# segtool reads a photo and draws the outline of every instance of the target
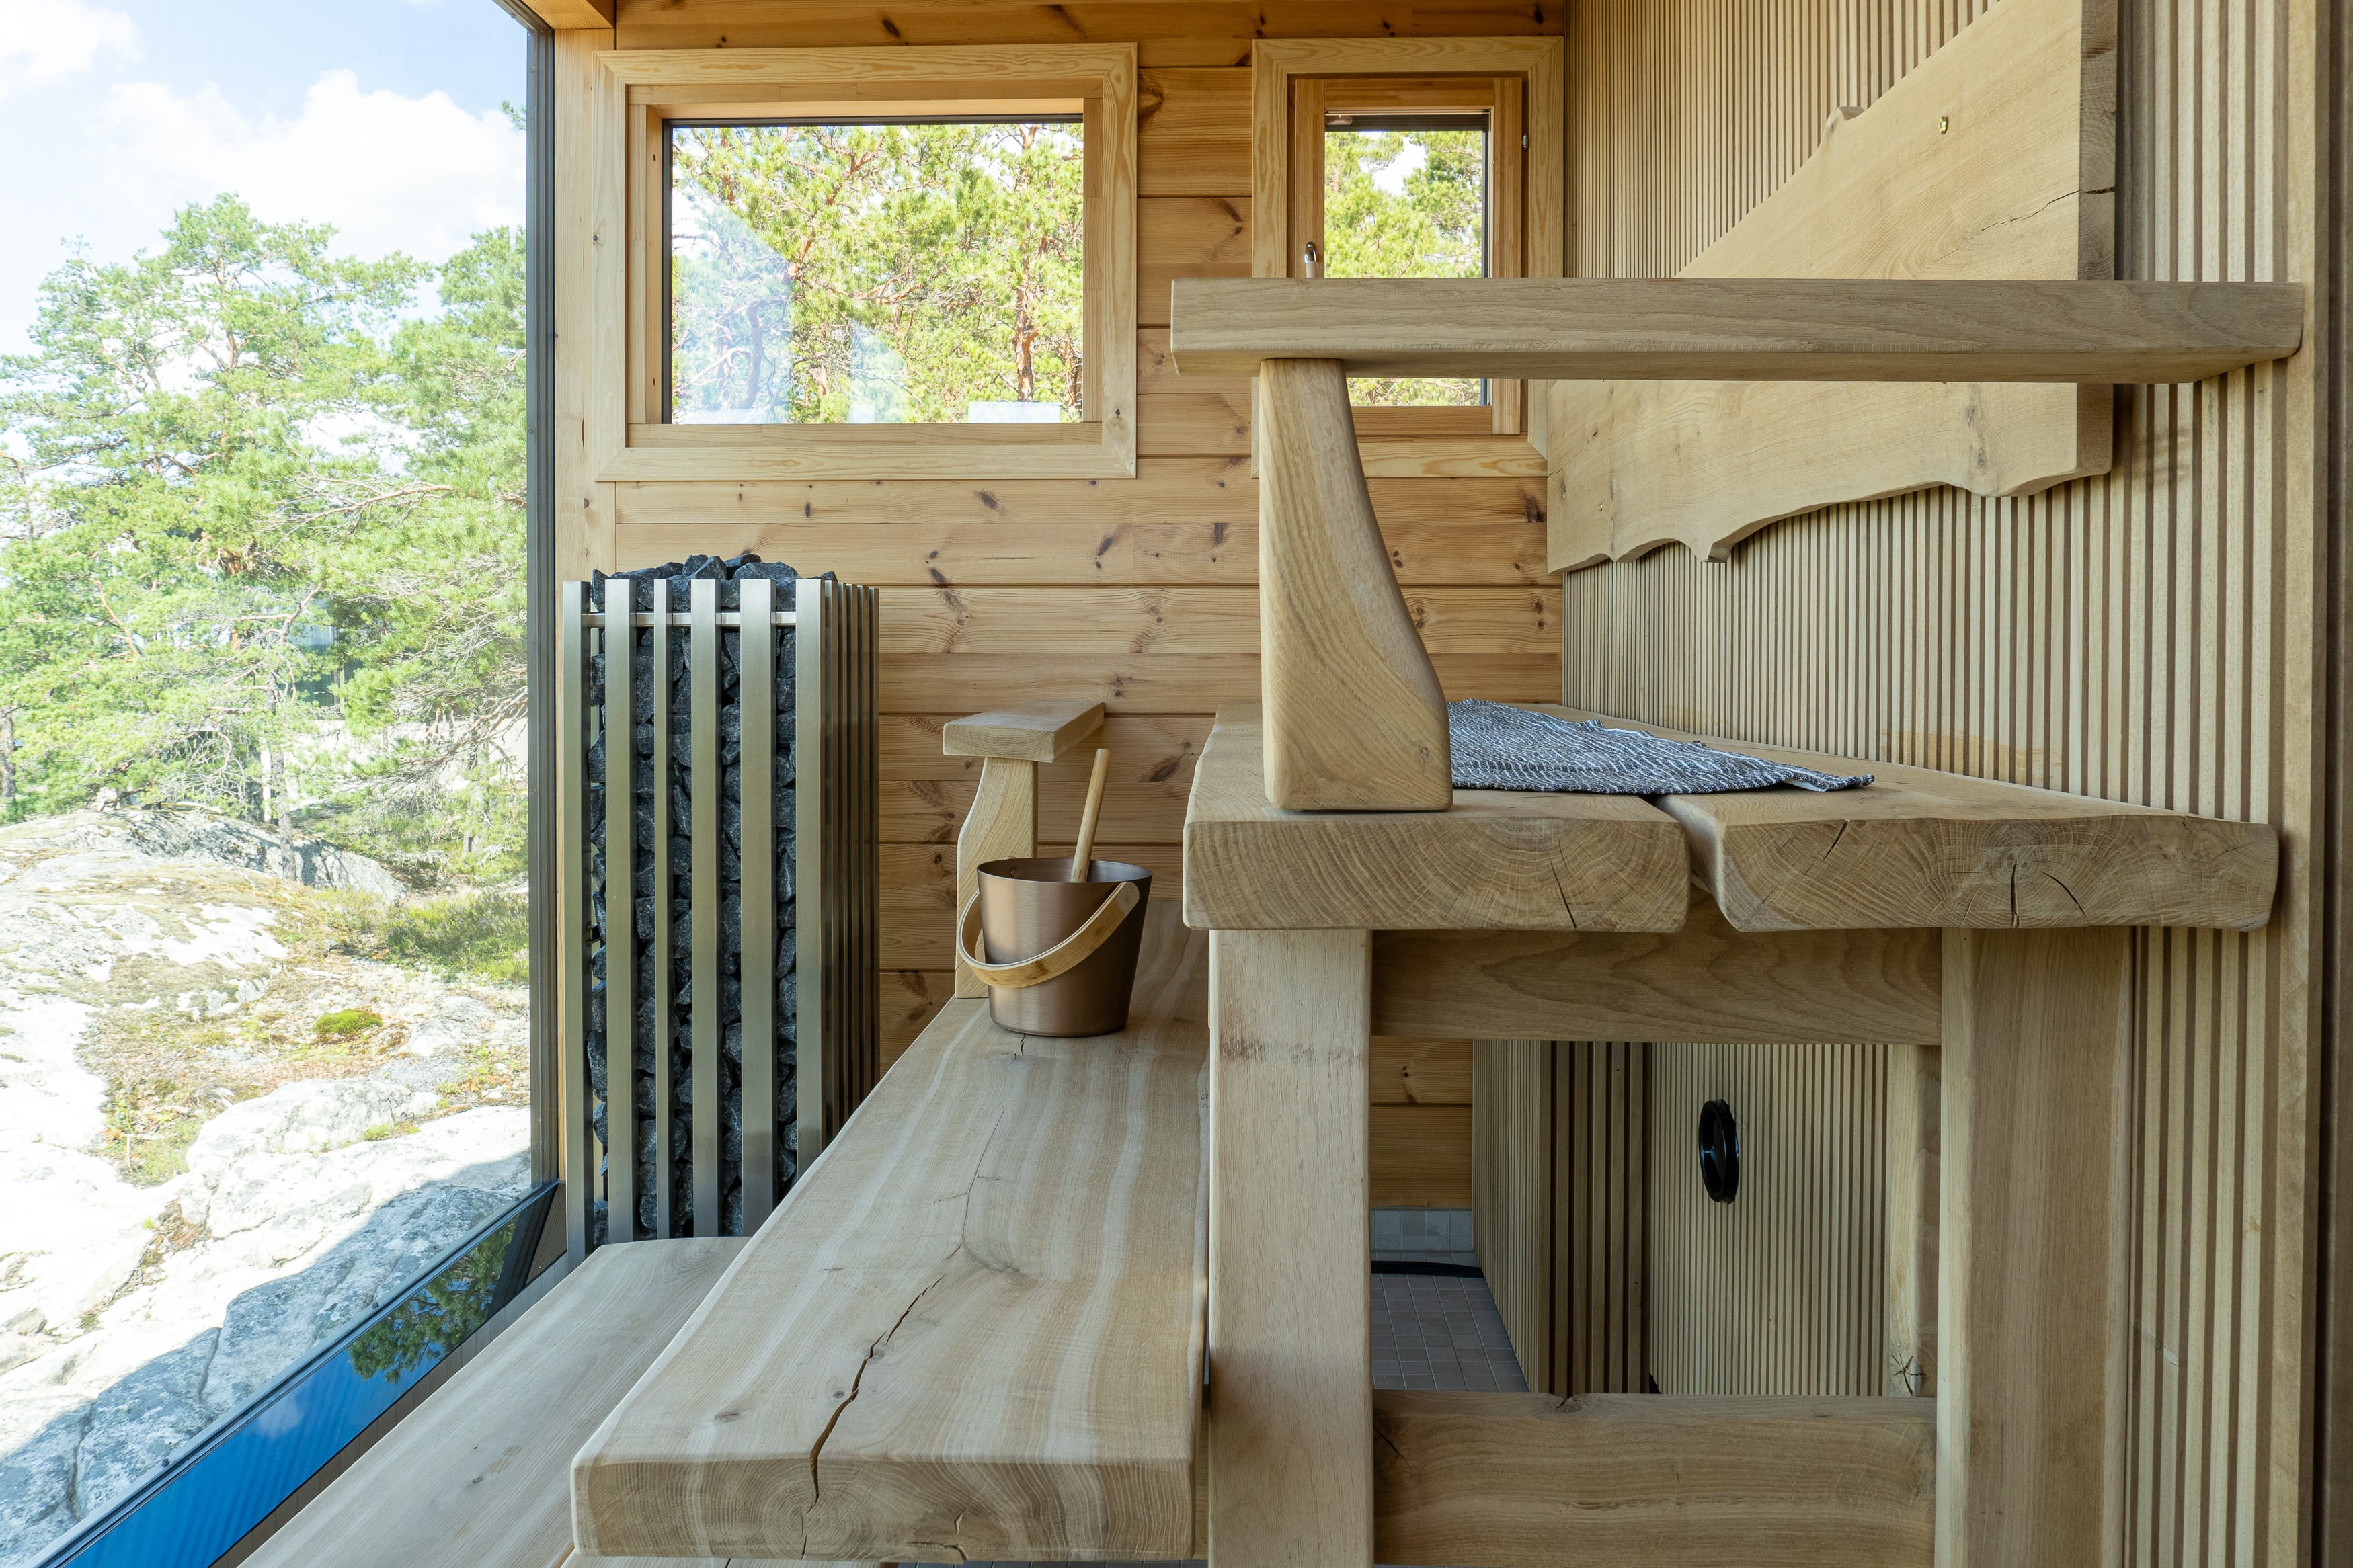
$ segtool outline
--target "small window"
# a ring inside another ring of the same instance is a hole
[[[765,425],[1076,424],[1086,417],[1084,123],[1077,113],[1056,117],[732,122],[678,121],[668,123],[668,350],[664,419],[676,424]]]
[[[595,363],[582,431],[596,480],[1087,478],[1131,477],[1135,466],[1135,52],[1133,45],[624,52],[602,55],[593,177],[573,183],[578,216],[621,243],[587,247],[595,264],[574,294],[601,330],[572,340]]]
[[[1471,278],[1488,276],[1491,222],[1491,114],[1485,110],[1468,113],[1356,113],[1326,108],[1324,144],[1322,275],[1335,278]],[[1489,382],[1458,378],[1361,378],[1351,383],[1352,402],[1364,406],[1484,406],[1492,401]]]
[[[1561,268],[1562,47],[1559,38],[1259,40],[1253,50],[1255,275],[1351,278],[1557,277]],[[1351,378],[1350,393],[1359,440],[1527,436],[1529,413],[1524,383],[1462,378]],[[1397,448],[1404,471],[1428,472],[1430,451],[1409,456]]]

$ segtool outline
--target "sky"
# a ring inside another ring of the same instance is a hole
[[[338,248],[372,258],[396,248],[431,262],[447,258],[480,228],[520,222],[523,214],[523,139],[501,107],[525,98],[525,38],[522,27],[489,0],[0,0],[0,140],[12,150],[4,176],[10,221],[0,228],[0,353],[21,352],[35,316],[37,286],[79,240],[97,261],[120,260],[153,245],[177,206],[235,191],[266,220],[326,222],[339,230]]]

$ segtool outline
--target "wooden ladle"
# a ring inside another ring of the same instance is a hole
[[[1110,752],[1100,747],[1095,752],[1090,784],[1084,805],[1069,881],[1075,883],[1088,881],[1106,780]]]

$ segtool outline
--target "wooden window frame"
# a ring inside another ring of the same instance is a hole
[[[601,87],[590,110],[595,156],[590,232],[575,237],[595,261],[594,395],[582,418],[596,480],[611,482],[708,479],[1107,478],[1135,473],[1136,317],[1135,217],[1136,52],[1133,45],[1033,46],[696,51],[624,51],[601,54]],[[672,119],[773,118],[784,115],[941,112],[1081,114],[1085,147],[1085,420],[1060,424],[756,425],[674,424],[663,420],[666,122]]]
[[[1307,237],[1322,238],[1322,181],[1293,182],[1293,170],[1322,167],[1325,114],[1330,109],[1444,108],[1448,83],[1462,84],[1466,107],[1491,110],[1489,276],[1562,277],[1566,255],[1566,43],[1559,37],[1259,40],[1253,50],[1252,274],[1263,277],[1303,276],[1301,251]],[[1356,406],[1353,411],[1368,473],[1544,472],[1540,426],[1544,403],[1524,383],[1497,380],[1484,407]],[[1513,161],[1511,142],[1525,134],[1525,155]],[[1443,440],[1451,460],[1433,445]]]

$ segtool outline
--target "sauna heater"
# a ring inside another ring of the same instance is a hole
[[[636,1238],[754,1232],[871,1088],[879,1070],[876,591],[827,577],[808,578],[748,556],[729,563],[705,559],[563,586],[558,629],[559,678],[563,1108],[567,1229],[575,1249]]]

